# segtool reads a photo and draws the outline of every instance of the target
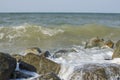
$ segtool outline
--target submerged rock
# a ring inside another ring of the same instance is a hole
[[[74,71],[70,80],[120,80],[118,79],[120,75],[119,69],[120,71],[120,65],[114,64],[87,64],[83,65],[83,67],[79,68]]]
[[[16,59],[11,57],[9,54],[4,53],[0,52],[0,80],[9,80],[9,79],[11,75],[14,71],[16,67]]]
[[[112,58],[120,58],[120,39],[116,44],[116,46],[112,56]]]
[[[65,56],[69,53],[74,52],[78,52],[74,49],[64,49],[56,51],[53,55],[54,58],[56,58],[60,57]]]

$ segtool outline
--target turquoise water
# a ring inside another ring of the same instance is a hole
[[[61,48],[68,47],[75,45],[81,45],[83,41],[84,42],[93,37],[99,36],[107,40],[107,39],[111,39],[114,41],[118,41],[116,40],[120,39],[119,32],[120,34],[120,14],[112,14],[86,13],[0,13],[0,51],[14,53],[18,53],[24,49],[31,47],[35,47],[36,46],[41,48],[45,50],[49,50],[57,48]]]

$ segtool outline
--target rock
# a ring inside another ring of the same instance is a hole
[[[17,54],[10,55],[13,57],[18,61],[22,59],[24,57],[22,55],[18,54]]]
[[[112,60],[114,58],[120,58],[120,39],[116,44],[116,46],[112,56]]]
[[[69,53],[74,52],[78,52],[74,49],[64,49],[56,51],[53,55],[54,58],[62,57],[63,56],[67,56]]]
[[[9,54],[4,53],[0,52],[0,80],[9,80],[11,75],[14,71],[16,67],[16,59],[11,57]]]
[[[56,51],[53,56],[55,58],[57,58],[63,56],[67,53],[68,53],[68,50],[58,50],[60,51]]]
[[[36,68],[33,66],[23,61],[19,61],[19,68],[25,70],[31,71],[32,72],[36,72]]]
[[[52,73],[48,73],[46,74],[41,76],[40,79],[41,80],[61,80],[55,73],[51,72]]]
[[[26,79],[30,77],[32,77],[32,76],[19,71],[16,71],[12,74],[11,79],[19,79],[17,78],[21,79],[19,78],[25,78]]]
[[[60,64],[58,64],[50,60],[45,57],[33,54],[34,53],[29,53],[23,57],[22,61],[23,61],[35,67],[37,71],[37,73],[41,74],[45,74],[50,72],[54,72],[55,74],[59,74],[58,73],[60,69]]]
[[[49,51],[45,51],[43,54],[42,52],[40,56],[47,57],[51,56],[51,55]]]
[[[72,74],[72,76],[70,80],[112,80],[110,79],[115,80],[120,80],[118,79],[120,75],[119,69],[120,71],[120,65],[116,64],[84,64],[83,67],[81,67],[75,70]]]
[[[109,40],[105,42],[105,45],[109,47],[109,48],[113,48],[114,46],[114,42],[110,40]]]
[[[29,48],[25,50],[25,54],[29,53],[33,53],[39,55],[42,51],[41,52],[40,48],[36,47],[31,47],[33,48]]]
[[[104,44],[104,39],[100,39],[99,37],[97,37],[90,39],[87,43],[86,41],[85,48],[87,48],[98,47],[102,47]]]

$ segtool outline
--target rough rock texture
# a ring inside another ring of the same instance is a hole
[[[22,60],[23,56],[18,54],[17,54],[10,55],[16,59],[17,61]]]
[[[50,60],[45,57],[33,54],[34,53],[29,53],[23,57],[22,61],[23,61],[35,67],[37,71],[37,73],[41,74],[45,74],[50,72],[54,72],[55,74],[59,74],[58,73],[60,69],[60,64],[58,64]]]
[[[111,48],[115,47],[114,46],[114,42],[110,40],[109,40],[105,42],[105,46],[106,45]]]
[[[68,56],[66,55],[72,52],[78,52],[74,49],[62,49],[57,51],[56,51],[53,56],[54,58],[58,58],[64,56]]]
[[[82,66],[84,67],[79,68],[74,71],[72,76],[70,80],[119,80],[120,78],[119,79],[120,74],[119,69],[120,71],[120,65],[114,64],[86,64],[84,65]]]
[[[9,80],[9,79],[11,75],[14,71],[16,67],[16,59],[11,57],[10,55],[0,52],[0,80]]]
[[[33,48],[29,48],[25,50],[26,55],[28,53],[32,53],[40,55],[39,54],[43,52],[39,49],[41,48],[35,47],[31,47]]]
[[[120,58],[120,40],[116,43],[116,47],[113,53],[112,58]]]
[[[86,41],[85,48],[87,48],[98,47],[102,47],[104,44],[104,40],[99,38],[100,37],[96,37],[91,39],[87,42]]]
[[[61,80],[57,75],[51,72],[52,73],[48,73],[46,74],[41,76],[39,80]]]

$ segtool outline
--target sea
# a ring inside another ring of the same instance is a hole
[[[112,59],[112,55],[114,51],[114,49],[108,48],[102,49],[97,47],[85,49],[84,46],[85,46],[85,42],[92,38],[97,36],[104,39],[105,40],[112,40],[115,44],[120,38],[120,14],[118,13],[0,13],[0,51],[3,52],[11,54],[23,54],[24,50],[28,48],[34,47],[38,47],[43,51],[49,51],[53,56],[56,51],[63,50],[68,50],[68,52],[63,54],[56,58],[51,57],[48,59],[50,59],[60,64],[61,64],[61,69],[58,75],[62,80],[84,80],[82,76],[84,72],[83,69],[85,64],[91,64],[103,66],[104,68],[110,64],[115,63],[116,66],[120,60],[118,59],[113,60],[109,60],[107,59]],[[114,73],[106,68],[106,73],[110,73],[106,76],[109,76],[107,80],[118,80],[117,78],[120,74],[112,75]],[[93,80],[101,80],[96,78],[97,79],[90,79]],[[75,71],[80,70],[77,72]],[[89,69],[91,69],[90,66]],[[75,51],[70,51],[73,50]]]

